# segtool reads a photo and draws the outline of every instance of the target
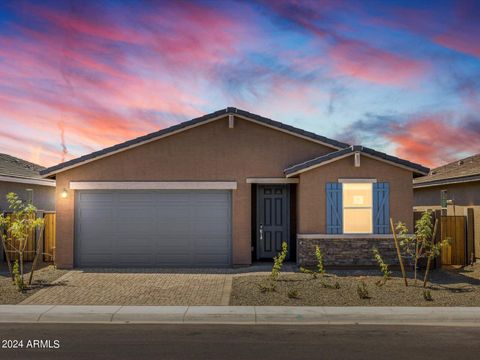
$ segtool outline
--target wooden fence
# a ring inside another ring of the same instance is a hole
[[[12,261],[19,260],[19,254],[13,250],[15,249],[19,249],[21,245],[25,245],[24,256],[24,261],[33,261],[35,255],[36,237],[36,232],[33,228],[28,237],[26,244],[20,244],[20,241],[14,240],[9,241],[11,234],[8,232],[5,233],[5,240],[9,258]],[[11,219],[14,219],[13,215]]]
[[[56,216],[55,212],[38,212],[37,216],[42,216],[45,222],[43,238],[43,246],[40,250],[44,253],[43,257],[43,261],[49,262],[54,260],[54,256],[56,237]],[[40,232],[33,230],[27,241],[24,256],[24,261],[32,261],[34,260],[37,243],[40,238]],[[11,261],[18,260],[18,253],[10,252],[8,255]],[[12,249],[12,246],[18,249],[18,242],[13,243],[7,242],[7,250]],[[3,254],[3,258],[5,259],[6,254]],[[6,237],[9,238],[8,233]]]
[[[49,262],[54,261],[55,250],[56,234],[56,212],[50,212],[48,213],[44,213],[45,228],[44,233],[44,243],[43,250],[44,254],[43,259],[44,261]]]
[[[435,267],[439,267],[442,265],[467,265],[470,261],[470,257],[474,250],[474,229],[473,222],[474,216],[473,209],[468,209],[467,215],[458,215],[454,216],[448,215],[442,215],[440,210],[432,211],[432,224],[437,218],[439,222],[439,230],[436,237],[435,242],[439,242],[445,239],[450,239],[450,245],[443,248],[440,256],[435,261]],[[413,213],[415,223],[421,216],[423,212],[417,211]],[[420,266],[425,265],[422,259]]]
[[[466,216],[441,216],[441,239],[450,239],[450,244],[442,249],[441,258],[442,265],[466,265],[468,261],[466,255]]]

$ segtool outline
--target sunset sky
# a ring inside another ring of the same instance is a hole
[[[430,167],[480,152],[480,1],[316,1],[274,0],[262,1],[1,1],[0,9],[0,151],[48,166],[229,106],[233,106],[335,139],[372,147]]]

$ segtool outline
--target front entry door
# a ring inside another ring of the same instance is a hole
[[[281,251],[282,242],[286,242],[290,251],[290,228],[289,224],[290,214],[290,189],[289,185],[258,185],[257,192],[257,259],[271,259]],[[287,254],[287,259],[290,257]]]

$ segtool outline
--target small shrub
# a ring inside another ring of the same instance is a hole
[[[338,281],[336,281],[333,285],[331,284],[326,283],[323,279],[321,282],[321,284],[324,288],[335,289],[340,289],[340,285]]]
[[[287,294],[288,298],[294,299],[298,299],[299,297],[299,295],[298,290],[294,289],[290,289]]]
[[[264,293],[270,292],[274,292],[276,291],[276,287],[274,283],[272,282],[267,282],[269,283],[259,284],[258,285],[258,286],[261,292]]]
[[[383,280],[376,283],[377,286],[381,286],[383,285],[390,279],[391,275],[391,271],[389,271],[388,264],[385,263],[382,258],[377,248],[373,247],[372,251],[375,259],[383,275]]]
[[[286,258],[288,251],[288,246],[286,242],[282,242],[282,249],[280,253],[278,255],[273,258],[274,262],[274,264],[272,268],[271,275],[272,280],[277,280],[280,274],[281,269],[283,265],[283,263]]]
[[[312,275],[312,277],[316,279],[317,277],[317,273],[314,271],[301,267],[300,268],[300,272],[306,274]]]
[[[424,290],[423,291],[423,297],[425,301],[433,301],[433,298],[431,294],[430,290],[426,289]]]
[[[369,294],[366,283],[362,280],[357,286],[357,293],[360,299],[370,299]]]
[[[323,255],[319,246],[316,246],[315,254],[317,261],[317,265],[318,273],[322,276],[325,272],[324,266]]]
[[[13,266],[12,271],[14,279],[14,283],[17,287],[19,291],[23,291],[24,289],[24,285],[23,278],[21,275],[19,264],[18,260],[16,260]]]

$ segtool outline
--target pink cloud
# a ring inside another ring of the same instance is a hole
[[[176,119],[190,118],[201,114],[199,107],[207,105],[203,95],[205,85],[199,83],[197,79],[212,80],[217,65],[228,62],[231,57],[236,55],[241,44],[251,35],[253,27],[217,9],[189,3],[178,5],[172,3],[150,12],[141,10],[128,13],[95,12],[91,17],[87,12],[53,10],[39,5],[26,5],[22,7],[25,14],[36,16],[36,27],[13,25],[15,36],[0,34],[0,88],[0,118],[7,119],[18,127],[27,128],[33,137],[44,139],[44,148],[50,149],[40,163],[47,165],[58,163],[62,158],[65,143],[69,148],[69,156],[78,156],[85,152],[111,145],[174,124]],[[11,142],[19,142],[13,148],[22,149],[22,140],[12,136]],[[54,136],[45,136],[46,128],[54,128]],[[51,124],[63,124],[60,130]],[[30,150],[26,150],[25,158],[30,156]],[[168,114],[169,118],[163,119],[161,114]],[[36,150],[42,144],[36,143]],[[36,152],[46,154],[46,150]]]
[[[428,68],[426,63],[395,54],[384,50],[374,48],[365,43],[357,42],[345,41],[332,47],[330,54],[332,65],[335,72],[340,75],[348,76],[365,81],[383,85],[403,86],[410,84],[416,79],[425,75]]]
[[[479,29],[476,34],[464,30],[462,31],[454,31],[435,36],[434,39],[435,42],[441,45],[457,51],[472,55],[473,56],[480,57],[480,44],[478,40],[478,33]]]
[[[480,120],[466,119],[459,122],[453,122],[447,114],[433,114],[412,117],[406,124],[394,125],[383,135],[393,143],[396,148],[396,154],[401,157],[433,167],[461,158],[465,154],[480,153],[480,145],[478,139],[480,135]]]

